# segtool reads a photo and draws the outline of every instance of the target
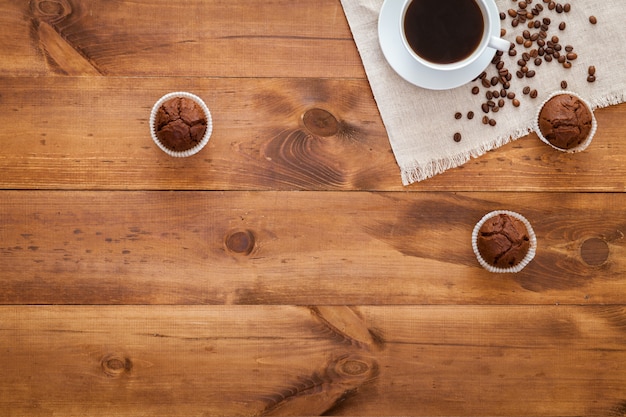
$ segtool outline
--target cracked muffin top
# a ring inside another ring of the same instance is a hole
[[[481,256],[488,264],[501,268],[509,268],[515,266],[524,259],[530,248],[530,239],[528,231],[524,223],[520,220],[512,216],[505,214],[498,214],[486,220],[482,225],[479,230],[476,243]]]
[[[156,134],[159,141],[167,148],[173,151],[179,152],[191,149],[200,143],[206,131],[207,125],[207,118],[201,107],[197,103],[190,99],[182,97],[175,97],[166,101],[161,105],[156,114],[155,123]]]

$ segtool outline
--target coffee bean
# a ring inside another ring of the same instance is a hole
[[[534,99],[535,97],[536,99],[538,95],[538,91],[535,89],[533,89],[530,93],[530,97]]]
[[[506,29],[502,28],[500,32],[500,36],[502,37],[506,35]]]
[[[526,74],[527,79],[528,78],[531,78],[535,76],[536,74],[537,73],[533,70],[529,70]]]
[[[565,30],[566,26],[566,23],[565,22],[561,22],[559,25],[559,30]]]
[[[508,52],[509,56],[513,57],[517,55],[517,51],[514,49],[510,49]]]
[[[537,66],[540,66],[542,62],[543,62],[541,58],[537,58],[534,60],[534,64]]]
[[[587,81],[591,83],[596,81],[596,76],[594,75],[590,75],[587,77]]]
[[[569,45],[566,45],[565,48],[564,48],[566,52],[572,52],[573,50],[573,46]]]
[[[505,20],[506,18],[506,14],[504,12],[500,12],[499,14],[500,20]]]
[[[564,9],[562,4],[558,3],[556,6],[556,12],[558,13],[562,13]]]
[[[572,67],[572,63],[568,61],[567,61],[563,63],[563,67],[567,69],[571,68]]]
[[[520,102],[519,100],[515,98],[516,99],[513,99],[512,103],[514,107],[518,107],[520,106]]]
[[[491,78],[491,86],[493,86],[497,85],[499,80],[498,81],[498,77],[495,77],[495,76]]]
[[[489,117],[487,116],[483,116],[482,121],[482,123],[486,125],[487,124],[489,123]]]
[[[472,94],[477,95],[480,91],[479,87],[478,86],[474,86],[472,89]]]
[[[562,50],[562,46],[559,44],[555,44],[554,46],[554,50],[556,51],[560,51]]]
[[[523,47],[530,48],[532,45],[532,41],[530,40],[526,40],[523,45],[525,46]]]
[[[492,91],[488,91],[485,93],[485,97],[487,100],[491,100],[493,97],[493,93]]]
[[[564,80],[562,81],[561,81],[560,85],[562,89],[566,89],[568,85],[567,83],[568,82]]]
[[[546,55],[544,58],[545,61],[547,62],[551,62],[552,60],[552,55]]]
[[[530,93],[531,89],[529,86],[527,86],[523,88],[523,94],[527,95],[528,94]]]
[[[485,78],[484,79],[483,77],[482,82],[483,87],[488,88],[491,86],[489,79]]]
[[[496,126],[497,123],[495,119],[490,119],[489,121],[489,125],[492,126]]]
[[[496,68],[499,70],[503,68],[504,66],[504,61],[501,61],[496,64]]]
[[[487,103],[483,103],[481,106],[482,111],[485,113],[489,113],[489,109],[490,109],[489,105]]]
[[[496,106],[495,102],[492,100],[488,100],[486,104],[488,105],[488,107],[492,108]]]
[[[554,1],[550,1],[548,5],[548,9],[550,10],[554,10],[556,6],[556,3]]]
[[[589,17],[589,21],[590,23],[595,25],[597,22],[597,18],[593,15]]]
[[[566,56],[564,55],[560,55],[558,58],[558,62],[562,64],[566,62]]]
[[[527,7],[527,3],[524,1],[520,1],[518,5],[520,9],[526,9]]]
[[[526,52],[525,51],[522,55],[523,60],[527,62],[528,61],[530,61],[531,55],[530,57],[530,53]]]
[[[454,116],[457,120],[462,118],[462,114],[460,112],[456,112]]]
[[[527,63],[528,62],[524,59],[521,59],[517,61],[518,66],[522,67],[526,65]]]
[[[500,96],[500,92],[498,90],[494,90],[492,93],[492,98],[499,98]]]
[[[522,34],[523,38],[526,39],[530,39],[531,35],[529,31],[528,30],[524,30]]]
[[[571,4],[567,3],[563,5],[563,11],[567,13],[571,10]]]
[[[504,88],[500,90],[500,95],[501,97],[505,97],[507,94],[507,92],[505,88]]]
[[[462,138],[461,134],[458,132],[456,132],[453,137],[453,140],[456,142],[460,142]]]
[[[495,113],[499,112],[500,108],[497,106],[494,107],[490,110],[494,113]]]
[[[516,95],[515,94],[514,92],[510,92],[507,94],[507,98],[512,100],[513,99],[514,99]]]
[[[592,65],[588,67],[588,74],[591,75],[595,75],[596,71],[596,70],[595,66]]]
[[[517,11],[513,9],[509,9],[508,12],[509,16],[513,17],[513,18],[517,16]]]
[[[568,54],[567,52],[566,58],[571,61],[577,59],[577,54],[573,52],[569,52]]]
[[[469,111],[467,114],[467,118],[471,120],[471,118],[472,120],[474,116],[474,112],[473,111]]]
[[[498,101],[498,105],[499,107],[503,107],[505,104],[505,103],[504,99],[500,98]]]
[[[548,25],[552,24],[551,23],[551,22],[550,18],[546,17],[542,19],[543,24]]]
[[[530,38],[531,41],[537,41],[539,37],[539,33],[533,33]]]
[[[524,40],[522,36],[517,36],[516,39],[516,43],[521,45],[522,44],[524,43]]]
[[[516,18],[512,20],[511,25],[513,27],[517,27],[519,24],[519,19]]]
[[[557,44],[559,41],[559,37],[555,35],[553,37],[552,35],[551,41],[555,44]]]

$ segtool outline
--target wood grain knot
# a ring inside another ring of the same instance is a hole
[[[332,136],[338,133],[340,125],[337,119],[329,112],[323,109],[317,108],[309,109],[303,114],[302,119],[305,127],[314,135],[325,137]]]
[[[245,255],[249,255],[253,251],[255,244],[255,237],[253,233],[247,229],[243,231],[235,231],[231,233],[226,237],[225,241],[225,245],[228,250],[234,253]]]
[[[586,240],[582,243],[580,251],[583,261],[587,264],[591,266],[599,266],[603,264],[608,260],[609,254],[609,248],[607,243],[605,240],[598,238],[591,238]]]
[[[125,374],[130,372],[132,369],[132,361],[129,359],[115,354],[111,354],[104,357],[101,361],[101,366],[103,371],[107,376],[112,377],[120,377]]]
[[[363,381],[371,379],[377,375],[377,367],[376,362],[369,358],[358,355],[347,355],[340,358],[329,366],[328,375],[334,380],[353,381]]]
[[[57,23],[72,13],[72,8],[67,0],[31,0],[31,9],[34,17],[52,23]]]

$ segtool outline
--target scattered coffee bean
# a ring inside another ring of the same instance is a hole
[[[513,18],[517,16],[517,11],[513,9],[509,9],[508,12],[509,16],[513,17]]]
[[[487,88],[491,87],[491,84],[489,80],[490,79],[484,78],[483,77],[482,82],[483,87]]]
[[[561,81],[560,85],[562,89],[566,89],[568,85],[567,83],[568,82],[564,80],[562,81]]]
[[[489,123],[489,117],[487,116],[483,116],[482,121],[482,123],[486,125],[487,124]]]
[[[596,81],[596,76],[594,75],[589,75],[588,74],[587,81],[591,83]]]
[[[531,89],[529,86],[527,86],[523,88],[523,94],[527,95],[528,94],[530,93]]]
[[[489,109],[490,109],[489,105],[487,103],[483,103],[481,106],[482,111],[485,113],[489,113]]]
[[[456,132],[453,136],[454,141],[456,142],[460,142],[462,138],[461,134],[458,132]]]
[[[474,86],[472,89],[472,94],[476,95],[479,94],[480,90],[481,89],[477,86]]]
[[[458,112],[456,112],[454,116],[457,120],[462,118],[462,113]]]
[[[537,66],[540,66],[542,62],[543,62],[541,58],[537,58],[534,60],[534,64]]]
[[[500,20],[505,20],[506,18],[506,14],[504,12],[500,12],[499,14]]]
[[[485,93],[485,97],[487,100],[491,100],[493,97],[493,93],[492,91],[488,91]]]
[[[499,112],[500,108],[497,106],[496,106],[492,108],[492,112],[495,113]]]
[[[474,112],[473,111],[469,111],[467,114],[467,118],[471,120],[471,118],[472,120],[474,116]]]
[[[514,99],[516,95],[515,94],[514,92],[510,92],[507,94],[507,98],[512,100],[513,99]]]
[[[524,47],[529,48],[532,46],[532,41],[530,40],[526,40],[524,43]]]
[[[488,123],[489,123],[490,126],[496,126],[497,123],[495,119],[490,119]]]
[[[526,74],[527,79],[528,78],[531,78],[535,76],[536,74],[537,73],[533,70],[529,70]]]
[[[534,99],[535,97],[536,99],[538,95],[538,91],[536,89],[532,89],[530,93],[530,97]]]
[[[577,59],[577,54],[573,52],[568,52],[566,56],[568,60],[572,61],[573,60]]]
[[[558,13],[562,13],[564,10],[564,8],[562,4],[558,3],[556,6],[556,12]]]
[[[505,102],[503,98],[500,98],[498,101],[498,105],[499,107],[503,107],[505,104]]]
[[[566,26],[566,23],[565,22],[561,22],[559,25],[559,30],[565,30]]]
[[[595,75],[596,71],[596,70],[595,66],[592,65],[588,67],[588,74],[591,75]]]
[[[597,18],[593,15],[589,17],[589,21],[590,23],[595,25],[597,22]]]
[[[566,62],[564,62],[563,65],[564,68],[568,69],[572,67],[572,63],[568,61]]]
[[[563,11],[567,13],[571,10],[571,4],[567,3],[563,5]]]
[[[514,107],[518,107],[520,106],[520,102],[519,100],[515,98],[516,99],[513,99],[512,103]]]

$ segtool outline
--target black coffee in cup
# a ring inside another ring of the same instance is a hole
[[[405,36],[409,45],[417,55],[427,61],[438,64],[448,64],[460,61],[470,56],[479,46],[484,33],[484,22],[482,12],[475,0],[413,0],[407,8],[403,24]]]

